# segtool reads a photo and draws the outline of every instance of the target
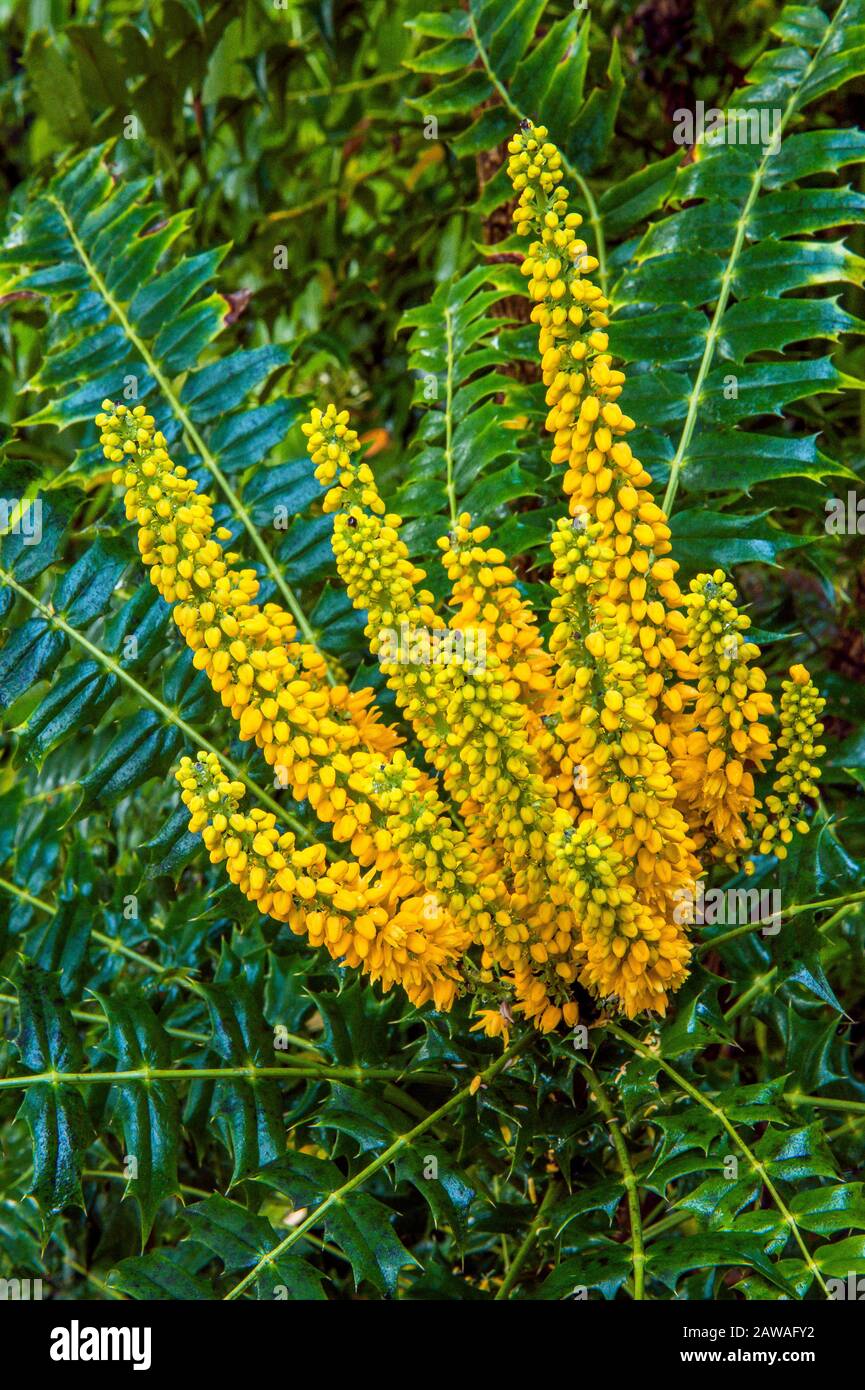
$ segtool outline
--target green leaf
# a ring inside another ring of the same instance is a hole
[[[80,1182],[85,1154],[92,1133],[82,1096],[77,1086],[48,1080],[28,1085],[17,1118],[25,1120],[33,1145],[33,1174],[29,1183],[49,1230],[56,1219],[68,1206],[85,1206]],[[83,1054],[72,1018],[61,994],[58,977],[28,966],[19,978],[20,1021],[17,1047],[22,1065],[28,1073],[77,1072],[83,1067]]]
[[[82,93],[77,82],[59,54],[54,38],[41,29],[31,34],[26,54],[27,68],[34,86],[40,109],[52,131],[63,145],[90,139],[90,123]]]
[[[790,1209],[800,1228],[822,1235],[834,1235],[845,1230],[865,1230],[865,1185],[854,1183],[823,1186],[796,1193],[791,1200]]]
[[[113,1115],[123,1137],[125,1171],[129,1174],[126,1193],[135,1197],[140,1211],[142,1246],[147,1242],[160,1203],[178,1194],[177,1152],[180,1135],[179,1110],[176,1088],[171,1082],[154,1078],[146,1081],[121,1081],[112,1089]],[[97,995],[109,1026],[106,1048],[116,1058],[118,1071],[171,1068],[171,1057],[168,1037],[147,1002],[134,995],[115,992],[109,997],[102,994]]]
[[[547,1300],[569,1300],[585,1296],[583,1291],[598,1288],[606,1299],[613,1299],[632,1272],[631,1252],[628,1246],[596,1238],[586,1245],[580,1254],[563,1259],[541,1285],[536,1297]]]
[[[801,186],[801,182],[864,160],[865,142],[860,131],[794,129],[797,115],[816,99],[865,71],[865,47],[857,38],[857,6],[840,4],[817,24],[790,6],[773,32],[779,42],[761,54],[730,106],[752,111],[763,107],[784,112],[778,148],[732,141],[700,145],[700,157],[672,171],[667,159],[644,171],[635,192],[664,186],[666,215],[646,229],[615,293],[632,311],[615,320],[610,341],[640,373],[627,388],[625,402],[653,431],[647,460],[659,470],[672,465],[674,488],[689,492],[747,490],[778,478],[801,476],[817,480],[846,468],[837,455],[840,438],[829,439],[818,454],[810,437],[797,437],[790,427],[795,418],[812,421],[811,401],[858,385],[824,348],[861,325],[839,303],[838,285],[862,283],[862,263],[841,243],[809,238],[860,220],[865,199],[850,188]],[[721,545],[714,561],[720,565],[773,556],[762,547]],[[652,371],[660,356],[663,377],[660,410],[652,421]],[[730,518],[749,527],[758,517],[741,500],[731,506]],[[765,419],[784,416],[785,432],[766,433]],[[697,559],[683,534],[688,566]],[[637,204],[633,221],[645,214]],[[835,285],[832,296],[820,287]]]
[[[80,998],[88,972],[89,963],[88,954],[94,911],[91,886],[85,879],[83,886],[76,885],[73,872],[64,885],[55,913],[45,916],[41,915],[27,934],[27,954],[30,961],[41,969],[58,977],[61,994],[69,1000]]]
[[[675,514],[672,526],[676,556],[686,574],[717,566],[726,569],[737,564],[760,561],[767,564],[775,564],[779,555],[793,548],[807,544],[807,538],[784,532],[767,523],[768,513],[757,514],[746,521],[732,513],[717,513],[694,507]]]
[[[710,1234],[661,1236],[649,1245],[647,1253],[647,1274],[674,1292],[682,1273],[696,1269],[715,1269],[746,1265],[762,1275],[771,1284],[789,1293],[789,1287],[774,1264],[765,1256],[759,1238],[731,1232]]]
[[[95,766],[82,781],[82,797],[76,812],[78,817],[98,805],[110,805],[150,778],[165,775],[183,745],[182,735],[173,726],[166,727],[160,715],[151,709],[145,709],[127,721]]]
[[[391,1214],[381,1202],[357,1190],[343,1193],[338,1203],[330,1205],[323,1214],[326,1238],[339,1246],[351,1263],[357,1285],[367,1279],[382,1292],[394,1294],[401,1269],[418,1262],[402,1244],[391,1227]],[[290,1153],[262,1170],[256,1175],[259,1180],[291,1197],[297,1206],[318,1207],[328,1196],[344,1186],[344,1180],[334,1163],[298,1153]]]
[[[216,1083],[214,1106],[216,1121],[231,1149],[234,1160],[231,1187],[281,1154],[286,1146],[279,1091],[275,1081],[264,1076],[248,1080],[228,1079]],[[213,1029],[212,1047],[218,1056],[232,1066],[273,1064],[272,1036],[265,1029],[261,1012],[246,981],[238,978],[224,984],[203,986]]]
[[[228,1273],[246,1270],[270,1256],[283,1238],[266,1219],[216,1193],[206,1200],[187,1208],[184,1215],[194,1238],[217,1256]],[[254,1281],[258,1298],[286,1298],[290,1300],[324,1299],[321,1275],[305,1260],[290,1250],[268,1260]]]
[[[394,1161],[395,1179],[409,1181],[428,1203],[438,1226],[448,1228],[455,1237],[459,1249],[466,1239],[468,1215],[474,1195],[473,1189],[442,1147],[431,1139],[424,1139],[419,1148],[404,1147]],[[367,1093],[355,1091],[340,1085],[333,1085],[331,1099],[321,1125],[350,1135],[357,1140],[362,1152],[380,1153],[390,1146],[406,1129],[406,1119],[396,1108],[372,1099]]]
[[[148,1300],[194,1301],[213,1298],[212,1292],[205,1282],[187,1271],[171,1254],[166,1255],[154,1252],[121,1260],[109,1277],[109,1286],[137,1300]]]

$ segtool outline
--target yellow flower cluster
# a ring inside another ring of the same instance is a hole
[[[780,859],[785,858],[795,830],[803,835],[809,831],[808,822],[802,818],[805,798],[818,796],[819,767],[815,760],[825,755],[826,747],[816,742],[823,734],[824,726],[818,719],[826,704],[803,665],[790,667],[790,680],[783,682],[780,706],[780,731],[778,743],[784,754],[777,764],[773,791],[766,798],[766,806],[772,818],[761,811],[753,817],[753,827],[761,854],[773,853]]]
[[[561,812],[552,842],[557,852],[556,884],[566,889],[566,899],[582,919],[582,933],[575,952],[582,965],[580,979],[600,998],[618,998],[628,1018],[647,1009],[665,1013],[669,995],[686,979],[690,945],[680,927],[640,899],[613,836],[588,819],[575,828],[567,814]]]
[[[414,587],[426,576],[409,561],[398,517],[386,514],[369,469],[355,463],[356,439],[345,414],[330,406],[305,426],[319,481],[330,486],[325,505],[336,512],[333,552],[353,603],[367,611],[367,634],[408,721],[466,825],[469,846],[501,905],[494,930],[472,934],[482,949],[480,987],[494,983],[489,970],[498,966],[516,996],[514,1008],[549,1029],[569,1015],[567,989],[579,980],[600,995],[616,998],[627,1013],[666,1008],[668,992],[683,980],[690,947],[671,914],[678,887],[693,888],[699,868],[676,797],[665,749],[653,736],[657,699],[648,694],[649,668],[616,604],[606,596],[589,608],[582,555],[590,539],[563,519],[553,545],[557,583],[563,591],[551,653],[544,653],[535,622],[500,551],[482,546],[489,533],[462,516],[455,531],[439,543],[452,591],[451,633],[464,633],[472,626],[485,637],[483,666],[454,653],[428,668],[407,650],[400,661],[382,659],[384,631],[391,622],[444,621],[427,612],[431,595]],[[633,882],[614,886],[600,911],[602,885],[588,878],[580,889],[573,871],[575,848],[561,827],[572,829],[575,785],[588,819],[578,828],[589,849],[611,824],[621,847],[616,863],[633,862]],[[614,554],[600,541],[593,546],[594,587],[606,594]],[[561,662],[568,640],[582,652],[582,665]],[[558,697],[549,676],[554,653],[559,657]],[[587,772],[584,788],[572,775],[577,765]],[[587,883],[593,892],[591,912],[586,912]],[[565,777],[564,807],[558,794]],[[543,722],[555,713],[553,730]]]
[[[588,277],[599,265],[577,233],[583,218],[568,211],[569,191],[562,186],[561,156],[543,128],[526,123],[509,144],[508,172],[520,200],[513,215],[518,233],[533,238],[521,267],[528,281],[532,320],[539,325],[539,349],[549,411],[546,424],[554,439],[552,462],[566,465],[563,485],[573,514],[597,521],[614,554],[605,591],[643,652],[649,672],[649,694],[656,699],[664,687],[663,668],[687,674],[687,660],[681,653],[685,629],[681,596],[675,577],[678,566],[670,557],[670,529],[666,517],[650,493],[651,477],[633,454],[626,437],[636,424],[617,404],[626,376],[613,368],[607,332],[610,304]]]
[[[398,868],[363,874],[356,862],[330,859],[321,843],[298,849],[292,831],[279,831],[274,814],[256,808],[245,814],[241,807],[245,788],[225,777],[215,753],[207,753],[194,762],[185,756],[176,774],[190,815],[189,830],[201,834],[213,864],[224,862],[230,879],[264,914],[287,923],[296,935],[306,935],[313,947],[324,947],[333,958],[360,969],[387,989],[398,982],[418,1007],[432,1000],[437,1009],[450,1009],[461,978],[459,967],[467,939],[438,905],[417,894],[415,882]]]
[[[554,603],[551,615],[556,624],[550,644],[559,661],[557,683],[562,691],[560,737],[566,742],[571,763],[581,771],[576,784],[582,805],[596,824],[612,832],[624,858],[632,865],[633,882],[642,899],[662,912],[671,912],[678,890],[692,890],[700,869],[683,815],[676,803],[677,792],[663,740],[659,740],[643,650],[634,641],[616,606],[605,596],[605,577],[613,560],[596,523],[585,530],[562,518],[552,539]]]
[[[329,487],[324,509],[335,513],[333,547],[340,574],[355,606],[367,612],[366,634],[399,704],[465,825],[480,877],[494,893],[493,919],[476,924],[473,933],[482,950],[480,963],[485,984],[493,966],[506,970],[519,1008],[527,1017],[541,1019],[544,1027],[557,1026],[569,1001],[565,989],[574,977],[569,935],[557,931],[546,866],[556,793],[544,780],[541,758],[531,739],[530,712],[521,700],[523,682],[533,682],[529,662],[512,662],[518,628],[501,620],[506,613],[515,619],[510,572],[475,555],[479,584],[473,583],[470,549],[464,591],[461,585],[462,561],[446,540],[445,562],[453,582],[460,585],[459,606],[471,591],[501,586],[502,611],[490,604],[487,616],[492,638],[487,647],[484,627],[484,661],[453,646],[438,660],[426,662],[409,650],[385,657],[383,644],[397,625],[420,625],[435,635],[445,624],[431,607],[432,594],[416,587],[426,575],[412,564],[399,533],[401,518],[386,512],[369,467],[353,460],[359,445],[346,413],[332,406],[314,412],[305,430],[318,481]],[[461,548],[470,529],[467,519],[454,543]],[[519,627],[532,632],[523,614]]]
[[[237,556],[223,548],[231,533],[214,527],[211,500],[168,454],[165,439],[143,407],[129,408],[106,401],[97,421],[105,457],[118,466],[112,478],[124,486],[127,517],[138,524],[138,546],[152,583],[172,606],[174,618],[201,669],[238,724],[241,739],[253,739],[297,800],[306,800],[340,843],[348,843],[359,867],[411,874],[411,895],[456,926],[464,943],[471,937],[483,944],[483,970],[490,979],[492,966],[514,971],[512,990],[524,1014],[554,1027],[564,1015],[565,997],[555,1012],[546,988],[539,986],[526,963],[527,926],[512,917],[503,885],[490,875],[490,861],[470,862],[470,847],[462,831],[453,826],[430,781],[395,748],[399,741],[370,706],[373,692],[327,686],[324,662],[314,650],[297,643],[293,618],[276,604],[256,605],[258,586],[254,571],[234,569]],[[399,614],[419,621],[433,618],[428,606],[401,603],[406,563],[399,554],[394,575],[383,566],[384,580],[366,577],[364,594],[375,588],[390,595],[379,626]],[[346,518],[345,531],[351,535],[353,518]],[[393,973],[378,976],[389,986]]]
[[[462,513],[438,547],[451,595],[443,613],[403,540],[401,517],[388,512],[346,411],[316,408],[304,430],[333,530],[333,554],[353,605],[366,614],[366,636],[420,753],[416,763],[372,704],[372,693],[328,685],[322,656],[298,638],[292,617],[275,603],[259,605],[256,571],[240,568],[210,499],[172,458],[150,414],[105,402],[98,423],[151,579],[173,610],[174,620],[244,740],[253,740],[293,797],[311,807],[338,848],[300,847],[270,812],[243,809],[243,787],[225,777],[214,754],[184,760],[178,775],[191,826],[242,893],[263,912],[387,988],[400,985],[412,1002],[447,1010],[461,994],[473,994],[476,1028],[505,1039],[516,1015],[546,1031],[578,1021],[577,987],[631,1017],[645,1010],[663,1014],[687,975],[691,946],[676,907],[717,858],[733,863],[754,847],[782,858],[795,830],[806,831],[805,800],[816,795],[823,703],[804,668],[794,666],[781,698],[779,746],[784,753],[764,809],[754,785],[770,764],[772,701],[733,588],[722,571],[701,575],[681,594],[667,519],[626,439],[635,426],[618,403],[625,379],[608,352],[609,303],[589,277],[595,267],[562,184],[561,157],[544,130],[527,122],[509,146],[517,231],[532,238],[523,267],[537,322],[554,462],[562,465],[570,515],[560,518],[551,540],[553,602],[549,643],[506,555],[490,543],[490,529]]]
[[[454,632],[483,633],[482,642],[474,641],[475,647],[495,654],[511,678],[519,682],[519,702],[541,715],[554,709],[553,683],[551,679],[552,659],[543,646],[535,613],[519,591],[516,578],[500,548],[483,546],[491,534],[487,525],[472,527],[469,513],[463,513],[449,534],[439,539],[443,565],[451,585],[451,617],[448,625]]]
[[[748,616],[738,611],[736,590],[720,569],[711,575],[703,574],[692,580],[687,598],[689,650],[698,674],[697,686],[686,688],[686,711],[675,719],[671,748],[679,798],[700,845],[711,839],[713,852],[734,862],[736,854],[749,844],[747,824],[756,811],[754,775],[764,771],[773,751],[770,732],[763,720],[773,715],[773,701],[766,688],[766,676],[755,663],[760,648],[743,637],[751,625]]]

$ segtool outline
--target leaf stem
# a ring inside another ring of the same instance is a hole
[[[558,1191],[558,1182],[551,1180],[524,1239],[516,1252],[494,1297],[494,1301],[504,1300],[508,1298],[524,1264],[538,1236],[544,1225],[547,1211]]]
[[[382,85],[404,79],[407,75],[404,69],[375,75],[365,79],[357,80],[331,86],[326,86],[300,91],[288,91],[283,94],[283,100],[288,103],[326,96],[333,97],[368,89],[375,86]]]
[[[254,1082],[257,1078],[283,1078],[304,1077],[359,1082],[366,1080],[390,1080],[395,1079],[429,1081],[430,1073],[409,1073],[397,1068],[368,1068],[311,1063],[305,1064],[287,1062],[278,1066],[261,1066],[253,1063],[240,1067],[221,1067],[201,1068],[193,1067],[151,1068],[111,1071],[73,1072],[48,1071],[0,1078],[0,1089],[26,1089],[33,1085],[43,1084],[85,1086],[92,1084],[112,1084],[124,1082],[181,1081],[244,1079]],[[433,1080],[441,1080],[440,1076],[433,1074]]]
[[[594,1098],[607,1124],[622,1174],[628,1202],[634,1283],[633,1297],[637,1302],[645,1299],[645,1254],[638,1182],[625,1141],[609,1096],[596,1073],[586,1060],[581,1065],[589,1077]]]
[[[791,1092],[784,1095],[784,1099],[793,1106],[804,1105],[811,1105],[826,1109],[851,1112],[859,1114],[865,1114],[865,1101],[848,1100],[841,1098],[825,1097],[806,1094],[799,1092]]]
[[[446,358],[445,441],[444,449],[446,464],[446,487],[452,527],[457,526],[457,506],[454,479],[453,428],[454,343],[452,314],[450,307],[446,306],[444,311],[445,319]]]
[[[684,1223],[688,1220],[693,1218],[693,1212],[676,1210],[665,1215],[644,1228],[644,1241],[647,1243],[666,1231]]]
[[[847,905],[865,901],[865,890],[858,890],[850,894],[821,901],[794,905],[778,914],[782,920],[787,920],[806,911],[814,911],[822,909]],[[765,922],[750,922],[703,941],[697,947],[697,952],[700,954],[722,944],[745,935],[765,925]],[[823,922],[821,929],[828,924]],[[836,920],[836,913],[831,920]]]
[[[595,254],[598,261],[598,275],[603,295],[608,298],[608,278],[605,242],[602,221],[597,204],[585,179],[560,149],[563,171],[569,179],[578,185],[584,200],[595,238]],[[492,67],[489,56],[476,28],[474,17],[469,17],[469,31],[486,75],[503,104],[518,124],[527,119],[527,115],[513,101],[507,89],[499,79]]]
[[[0,889],[5,889],[23,901],[49,914],[53,914],[57,911],[56,907],[33,895],[12,882],[0,876]]]

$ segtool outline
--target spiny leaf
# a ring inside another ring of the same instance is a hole
[[[216,1194],[206,1200],[188,1208],[184,1214],[194,1238],[219,1257],[227,1273],[243,1271],[266,1259],[255,1281],[257,1296],[292,1300],[323,1299],[322,1277],[308,1262],[290,1250],[269,1259],[283,1238],[267,1219],[248,1210],[237,1203]]]
[[[55,1219],[68,1206],[84,1206],[81,1177],[85,1151],[92,1132],[81,1093],[76,1086],[48,1080],[28,1085],[18,1116],[27,1123],[33,1146],[33,1176],[29,1184],[50,1229]],[[17,1046],[21,1062],[28,1073],[80,1071],[84,1058],[75,1027],[60,990],[58,977],[31,965],[23,969],[18,984],[20,1023]]]
[[[178,1194],[177,1151],[180,1136],[179,1109],[176,1087],[170,1082],[155,1078],[141,1081],[125,1081],[114,1087],[112,1097],[115,1119],[123,1136],[125,1168],[129,1175],[126,1192],[135,1197],[140,1210],[142,1245],[146,1243],[160,1203]],[[116,992],[110,997],[100,994],[98,998],[109,1025],[106,1047],[116,1058],[118,1070],[166,1069],[171,1065],[169,1039],[147,1002],[133,995]]]

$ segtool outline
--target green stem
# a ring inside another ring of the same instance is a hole
[[[169,1025],[163,1025],[167,1033],[182,1040],[202,1045],[208,1044],[211,1040],[207,1035]],[[88,1026],[107,1027],[109,1022],[104,1016],[79,1009],[71,1008],[69,1012],[72,1018]],[[21,1006],[19,1001],[14,995],[0,994],[0,1004],[4,1004],[17,1009]],[[2,880],[0,880],[0,886],[5,886]]]
[[[582,1065],[590,1080],[592,1093],[608,1127],[621,1171],[626,1191],[630,1222],[634,1287],[633,1296],[636,1301],[642,1301],[645,1296],[645,1255],[638,1183],[623,1135],[610,1099],[598,1076],[587,1062],[583,1060]]]
[[[684,1223],[688,1220],[693,1218],[694,1213],[690,1211],[681,1211],[677,1210],[667,1214],[643,1229],[644,1240],[647,1244],[657,1236]]]
[[[183,732],[194,747],[206,749],[216,755],[224,769],[236,779],[242,781],[255,798],[270,809],[308,843],[313,839],[309,830],[266,792],[261,790],[246,773],[156,696],[151,693],[111,657],[103,652],[78,630],[73,627],[59,614],[51,610],[14,579],[8,571],[0,566],[0,583],[7,585],[44,617],[48,623],[62,631],[137,695],[139,699],[153,708],[167,721]]]
[[[764,1166],[736,1130],[722,1109],[702,1093],[656,1052],[613,1023],[606,1021],[602,1024],[606,1031],[643,1057],[659,1066],[682,1091],[711,1113],[746,1159],[753,1172],[758,1176],[773,1200],[798,1245],[808,1267],[824,1294],[829,1298],[829,1291],[794,1218]]]
[[[543,1199],[525,1237],[513,1258],[502,1282],[494,1297],[494,1301],[504,1300],[508,1298],[512,1289],[545,1221],[547,1211],[558,1191],[558,1185],[554,1180],[549,1183]]]
[[[810,1105],[826,1109],[851,1112],[859,1114],[865,1114],[865,1101],[857,1101],[810,1095],[798,1092],[785,1093],[784,1099],[793,1106]]]
[[[53,915],[57,910],[54,906],[35,896],[4,878],[0,877],[0,889],[5,889],[21,900],[49,914]]]
[[[839,906],[846,907],[847,905],[865,901],[865,890],[858,890],[850,894],[817,902],[795,905],[779,913],[780,920],[787,920],[806,911],[812,911]],[[766,924],[761,922],[750,922],[703,941],[697,947],[698,955],[717,946],[751,933]],[[829,921],[821,924],[821,931],[838,919],[840,914],[836,913]]]
[[[346,1081],[409,1079],[428,1081],[430,1076],[425,1073],[412,1074],[396,1068],[368,1068],[287,1062],[278,1066],[263,1066],[251,1064],[242,1067],[208,1068],[183,1067],[171,1068],[144,1068],[114,1071],[68,1072],[51,1071],[0,1078],[0,1089],[24,1089],[41,1084],[85,1086],[93,1084],[112,1084],[121,1082],[182,1081],[242,1079],[305,1077]]]
[[[122,1171],[106,1169],[83,1169],[81,1175],[82,1179],[122,1181],[129,1182],[128,1175]],[[208,1191],[186,1184],[180,1183],[177,1188],[181,1193],[198,1198],[207,1199],[213,1195],[213,1191]]]
[[[284,579],[270,550],[254,525],[248,511],[224,474],[168,379],[135,329],[124,308],[111,292],[107,284],[78,235],[70,215],[57,197],[52,195],[48,199],[58,210],[77,254],[88,275],[119,324],[128,340],[144,361],[182,427],[189,443],[222,490],[248,534],[264,565],[296,619],[298,626],[309,644],[316,646],[315,635],[298,600]],[[328,678],[335,684],[335,679],[328,666]]]
[[[865,901],[865,890],[858,890],[851,894],[830,898],[815,902],[795,905],[782,913],[782,917],[790,917],[808,911],[840,906],[845,906],[850,903]]]
[[[724,1013],[724,1022],[730,1022],[746,1009],[753,999],[759,997],[763,992],[766,986],[771,983],[777,973],[777,967],[772,967],[769,971],[755,977],[751,984]]]
[[[721,332],[722,322],[732,290],[734,276],[745,239],[748,224],[761,190],[763,180],[773,158],[775,139],[766,148],[759,164],[753,173],[748,194],[736,225],[736,231],[729,258],[726,263],[714,312],[707,332],[705,345],[695,380],[690,392],[687,414],[677,448],[670,467],[670,474],[662,506],[668,518],[676,495],[680,473],[686,452],[693,436],[705,381],[712,364]],[[820,45],[809,61],[800,82],[791,94],[783,110],[777,140],[781,139],[787,124],[796,107],[800,88],[806,82],[826,43],[833,34],[836,24],[847,4],[844,0],[828,26]]]
[[[403,79],[407,75],[403,69],[376,75],[365,79],[352,81],[332,86],[324,86],[308,90],[284,93],[283,98],[285,102],[305,101],[310,98],[326,96],[333,97],[356,92]]]
[[[575,182],[580,190],[593,231],[595,242],[595,252],[598,263],[598,276],[604,297],[608,299],[608,283],[605,241],[602,221],[597,204],[586,180],[574,166],[562,155],[563,166],[569,178]]]
[[[454,481],[453,431],[453,393],[454,371],[453,330],[452,314],[450,308],[445,307],[445,331],[447,352],[445,419],[445,433],[446,485],[452,528],[457,526],[457,505]]]
[[[398,1136],[393,1143],[355,1175],[320,1202],[298,1226],[252,1268],[225,1296],[228,1301],[237,1299],[254,1281],[265,1266],[273,1263],[305,1235],[308,1230],[320,1223],[328,1210],[342,1202],[347,1195],[356,1189],[413,1143],[418,1137],[463,1103],[473,1093],[474,1081],[459,1091],[411,1130]],[[533,1035],[527,1032],[480,1074],[481,1083],[488,1082],[498,1075],[531,1040]]]
[[[563,171],[568,178],[579,187],[595,237],[595,252],[598,263],[598,276],[603,294],[608,298],[608,279],[605,242],[602,222],[596,202],[586,181],[577,169],[560,150]],[[481,40],[474,22],[474,17],[469,18],[469,30],[486,75],[504,105],[518,125],[529,117],[513,101],[507,89],[499,79],[493,69],[487,52]]]

